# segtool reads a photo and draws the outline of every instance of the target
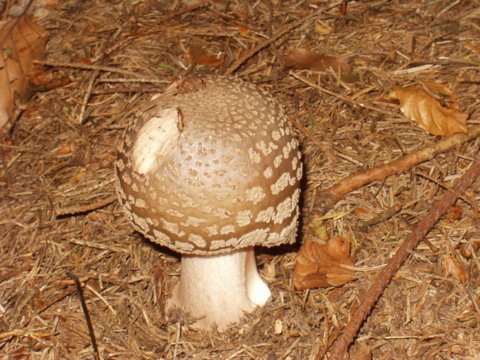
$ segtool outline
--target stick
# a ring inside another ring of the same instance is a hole
[[[62,67],[78,69],[87,70],[97,70],[103,72],[107,72],[116,73],[133,77],[133,78],[146,77],[138,73],[118,68],[118,67],[89,64],[70,62],[72,63],[66,62],[44,61],[34,61],[33,63],[51,67]]]
[[[98,200],[91,200],[89,204],[83,205],[76,205],[58,209],[56,211],[56,217],[75,215],[80,213],[84,213],[94,211],[109,205],[117,200],[117,195],[113,194],[106,198]]]
[[[475,126],[470,128],[468,134],[456,134],[440,141],[433,145],[413,152],[405,155],[389,163],[383,164],[371,169],[362,170],[348,177],[341,180],[329,188],[317,193],[315,204],[318,210],[322,213],[326,212],[337,202],[353,191],[369,183],[380,180],[392,175],[408,170],[414,166],[431,159],[438,155],[447,151],[453,147],[470,141],[480,136],[480,126]]]
[[[334,360],[344,359],[349,347],[358,331],[393,276],[407,258],[412,250],[414,250],[422,239],[426,236],[436,223],[454,203],[460,194],[464,193],[467,188],[480,176],[480,158],[477,158],[470,168],[455,184],[452,189],[448,190],[432,207],[430,211],[424,216],[407,239],[403,243],[379,275],[378,275],[370,289],[365,293],[358,309],[353,315],[345,330],[333,346],[329,359]]]
[[[92,94],[93,89],[100,72],[99,70],[93,70],[95,71],[91,72],[90,77],[87,84],[87,88],[83,97],[82,100],[80,111],[77,119],[77,123],[81,125],[84,121],[87,116],[88,118],[88,113],[85,117],[87,106]]]
[[[74,281],[76,286],[77,292],[79,296],[82,308],[87,325],[90,338],[92,345],[95,360],[99,360],[100,358],[99,354],[95,335],[93,327],[91,320],[85,300],[82,287],[80,282],[77,276],[69,272],[65,274]]]

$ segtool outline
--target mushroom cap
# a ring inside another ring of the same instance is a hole
[[[300,182],[303,172],[299,143],[283,110],[275,100],[264,91],[253,85],[234,78],[220,77],[204,77],[181,80],[174,83],[137,115],[126,129],[116,162],[117,193],[127,215],[137,230],[153,241],[183,254],[213,255],[255,245],[274,246],[295,241],[299,210]]]

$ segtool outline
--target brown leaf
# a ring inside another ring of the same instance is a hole
[[[42,53],[45,45],[47,33],[41,28],[26,17],[21,17],[6,22],[0,25],[0,87],[2,90],[0,93],[0,134],[6,133],[12,125],[12,117],[14,109],[14,103],[17,98],[25,96],[29,87],[28,77],[32,69],[32,64],[33,60],[38,59]]]
[[[463,257],[468,259],[469,258],[473,256],[473,253],[476,253],[480,248],[480,239],[476,240],[473,240],[469,243],[462,243],[460,246],[460,252]]]
[[[220,67],[223,63],[223,59],[218,57],[214,55],[209,54],[206,49],[198,46],[192,45],[189,49],[189,61],[191,65],[202,65],[216,68]]]
[[[460,261],[452,257],[447,255],[442,255],[442,270],[445,275],[450,275],[454,277],[458,281],[464,284],[468,281],[468,279],[465,267]]]
[[[296,69],[306,69],[316,71],[324,71],[330,68],[337,72],[350,72],[351,68],[349,64],[344,60],[340,58],[316,53],[306,49],[299,48],[291,51],[285,56],[284,61],[285,67]]]
[[[440,83],[430,82],[423,82],[423,85],[432,93],[434,97],[442,98],[446,98],[446,99],[449,103],[448,108],[459,110],[459,107],[456,96],[446,85]]]
[[[340,286],[356,279],[353,270],[344,268],[342,265],[353,266],[353,261],[349,258],[350,246],[348,239],[341,237],[330,238],[325,244],[320,244],[314,240],[312,236],[306,236],[302,245],[297,255],[293,278],[294,289],[301,290],[318,287]]]
[[[414,85],[403,88],[399,86],[394,87],[396,95],[400,102],[400,108],[403,114],[418,123],[420,127],[434,135],[449,136],[456,133],[463,133],[467,132],[466,120],[469,114],[458,111],[455,97],[448,89],[441,84],[433,84],[431,83],[427,86],[434,91],[440,91],[444,95],[449,95],[451,100],[451,108],[443,107],[439,102],[423,89],[422,85]]]
[[[462,216],[463,210],[463,208],[462,207],[458,205],[455,205],[451,207],[450,208],[448,211],[447,216],[450,220],[460,220]]]
[[[240,24],[237,28],[238,31],[241,36],[246,38],[250,38],[253,36],[254,32],[249,28],[245,26],[241,25]]]

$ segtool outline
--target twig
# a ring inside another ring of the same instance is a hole
[[[80,300],[82,308],[87,325],[92,346],[94,354],[94,360],[100,360],[96,339],[94,331],[89,312],[85,301],[82,287],[78,277],[71,273],[67,271],[66,275],[72,279],[75,283],[76,287]]]
[[[374,306],[393,276],[407,258],[412,250],[416,248],[419,243],[429,232],[436,223],[446,212],[451,207],[458,197],[458,194],[464,193],[467,188],[480,176],[480,158],[477,158],[470,168],[455,184],[452,189],[447,191],[432,207],[430,211],[424,216],[407,239],[403,243],[388,263],[382,272],[378,275],[370,289],[366,292],[357,310],[353,315],[345,330],[334,345],[331,351],[329,359],[334,360],[344,359],[349,347],[362,324]]]
[[[298,121],[294,122],[295,127],[299,130],[302,135],[315,145],[323,152],[324,152],[327,157],[329,161],[334,162],[336,161],[336,157],[333,150],[332,149],[329,145],[318,140]]]
[[[248,51],[232,64],[224,71],[223,75],[227,76],[231,75],[247,60],[253,56],[258,52],[272,43],[294,29],[306,23],[311,20],[320,15],[320,12],[315,12],[304,18],[302,18],[292,22],[279,30],[276,34],[260,43],[252,49]]]
[[[379,108],[366,104],[361,103],[352,99],[349,97],[336,93],[321,86],[313,83],[291,71],[290,70],[290,75],[300,81],[322,92],[335,97],[341,100],[346,103],[366,109],[370,110],[390,116],[396,117],[398,114]]]
[[[69,289],[64,292],[60,294],[53,299],[46,303],[39,309],[37,310],[28,322],[29,323],[31,319],[32,319],[39,315],[53,305],[59,302],[69,296],[75,292],[75,289]]]
[[[75,288],[71,288],[60,294],[53,299],[43,305],[43,306],[36,310],[34,314],[24,323],[24,327],[25,327],[30,324],[31,321],[37,316],[49,308],[53,305],[59,302],[74,293],[76,290]]]
[[[389,163],[383,164],[371,169],[363,170],[341,180],[329,188],[317,193],[315,204],[319,212],[324,213],[328,211],[333,205],[344,197],[349,193],[369,183],[383,179],[391,175],[405,171],[423,162],[431,159],[438,155],[447,151],[453,147],[470,141],[480,136],[480,126],[471,127],[467,134],[457,134],[442,140],[435,144],[405,155]]]
[[[443,183],[443,182],[433,178],[433,177],[423,173],[419,172],[417,172],[413,173],[417,176],[419,176],[429,180],[430,181],[445,189],[448,189],[448,186]],[[457,194],[460,199],[461,199],[467,203],[469,203],[474,211],[474,213],[477,213],[478,211],[476,203],[473,198],[470,197],[462,194]]]
[[[132,79],[117,79],[101,78],[96,81],[99,83],[101,82],[104,83],[121,82],[138,83],[165,84],[171,83],[169,81],[164,79],[160,79],[151,77],[138,73],[133,72],[115,67],[106,66],[102,65],[86,64],[82,63],[70,63],[47,61],[34,61],[34,63],[40,64],[45,66],[56,67],[64,67],[78,69],[98,71],[114,73],[120,74],[133,77]]]
[[[91,96],[93,88],[100,73],[100,71],[98,70],[94,70],[90,75],[90,77],[88,81],[86,90],[82,100],[80,111],[77,120],[78,124],[83,124],[84,121],[86,116],[85,115],[87,106]],[[87,116],[88,118],[88,113]]]
[[[36,332],[29,330],[12,330],[14,331],[3,332],[5,333],[0,333],[0,341],[9,340],[13,337],[29,337],[38,341],[41,341],[41,338],[51,337],[56,335],[55,333],[45,332]],[[2,359],[8,359],[4,357],[3,357]]]
[[[113,252],[127,254],[131,254],[131,253],[128,249],[113,245],[106,245],[97,241],[98,242],[89,241],[85,240],[69,239],[67,241],[73,244],[93,248],[95,249],[106,250]]]
[[[94,211],[104,207],[112,203],[117,200],[117,195],[110,195],[109,197],[96,201],[91,202],[85,205],[76,205],[63,208],[56,210],[56,217],[63,216],[72,215]]]
[[[47,61],[34,61],[34,63],[46,66],[55,67],[63,67],[79,69],[88,70],[96,70],[104,72],[108,72],[121,74],[131,76],[134,78],[146,78],[142,74],[122,69],[115,67],[100,65],[87,64],[81,63],[74,63]]]
[[[112,315],[116,317],[117,315],[117,313],[113,307],[107,300],[107,299],[92,287],[91,286],[87,284],[86,287],[89,290],[99,298],[108,308],[112,313]]]
[[[332,162],[336,162],[337,156],[354,164],[360,166],[364,166],[361,162],[345,154],[337,148],[333,150],[330,145],[324,143],[316,139],[299,121],[295,121],[294,126],[299,130],[301,134],[315,145],[322,151],[324,152],[328,159]]]
[[[149,78],[136,78],[132,79],[124,78],[101,78],[96,81],[99,83],[142,83],[163,84],[169,84],[172,82],[171,81],[167,79]],[[155,90],[159,92],[159,88],[155,88],[157,89]]]
[[[388,220],[395,215],[401,211],[402,207],[403,206],[399,203],[395,203],[392,207],[386,209],[381,213],[378,215],[362,223],[358,226],[358,230],[361,231],[366,231],[368,227],[384,222]]]
[[[181,323],[180,320],[177,324],[176,338],[175,343],[174,351],[173,355],[173,359],[176,360],[177,358],[178,345],[179,343],[181,332]]]

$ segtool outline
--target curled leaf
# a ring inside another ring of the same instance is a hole
[[[455,97],[446,87],[441,84],[433,84],[431,83],[427,86],[433,91],[438,91],[444,95],[449,95],[451,100],[451,104],[450,108],[442,106],[437,100],[424,90],[421,85],[414,85],[406,87],[395,86],[394,88],[396,95],[400,102],[400,108],[403,114],[418,123],[420,127],[434,135],[449,136],[456,133],[463,133],[467,132],[466,120],[469,114],[459,111]]]
[[[350,246],[348,239],[341,237],[335,237],[328,240],[324,245],[317,242],[310,236],[306,236],[302,245],[297,255],[293,278],[294,289],[301,290],[318,287],[340,286],[348,282],[355,280],[354,272],[349,267],[353,267],[353,261],[349,258]]]
[[[29,85],[29,78],[33,69],[32,64],[33,60],[38,59],[43,51],[46,40],[47,33],[41,28],[26,17],[21,17],[6,22],[0,23],[0,127],[0,133],[6,133],[13,124],[12,121],[15,100],[26,95]]]
[[[316,71],[324,71],[330,68],[337,72],[349,72],[351,69],[350,65],[344,60],[337,57],[319,54],[309,50],[300,48],[291,50],[285,57],[284,60],[285,67],[296,69],[306,69]]]

